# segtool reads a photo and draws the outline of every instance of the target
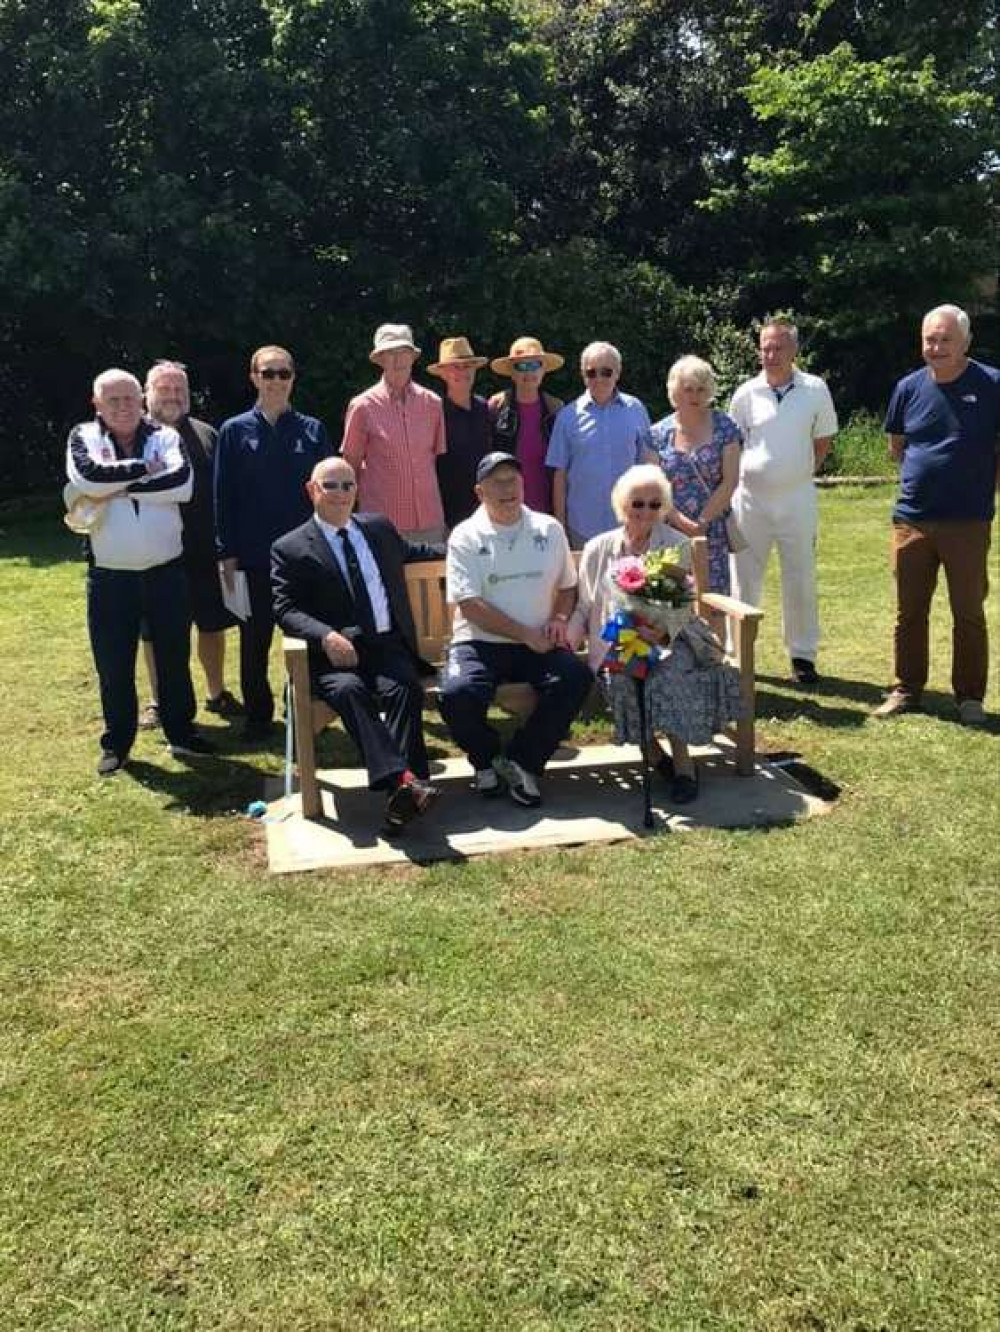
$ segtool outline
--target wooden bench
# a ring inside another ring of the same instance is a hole
[[[755,645],[758,625],[764,613],[729,596],[708,592],[708,552],[705,538],[692,540],[692,561],[698,613],[708,620],[727,622],[733,647],[734,664],[738,666],[745,717],[736,725],[736,769],[740,775],[752,775],[754,765]],[[297,768],[303,815],[309,819],[322,814],[321,794],[315,766],[315,737],[337,716],[323,701],[312,697],[306,641],[284,636],[283,651],[290,690]],[[450,639],[452,612],[445,599],[445,561],[408,564],[404,571],[421,657],[440,667]],[[530,715],[537,697],[528,684],[505,684],[499,689],[495,703],[507,712],[522,717]],[[436,677],[427,681],[428,694],[437,693]]]

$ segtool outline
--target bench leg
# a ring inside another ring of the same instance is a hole
[[[754,771],[755,751],[755,642],[757,630],[757,622],[745,620],[739,623],[736,630],[740,676],[740,689],[743,706],[743,715],[737,724],[736,761],[737,773],[742,776],[752,776]]]
[[[291,672],[295,746],[303,817],[313,818],[322,814],[322,801],[316,775],[314,734],[312,727],[312,708],[308,666],[305,660],[295,662]]]

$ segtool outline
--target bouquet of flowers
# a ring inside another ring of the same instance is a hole
[[[679,561],[679,552],[671,547],[649,552],[641,557],[627,556],[613,563],[608,571],[606,589],[618,609],[605,626],[602,636],[609,645],[605,666],[613,672],[622,671],[641,679],[660,657],[660,648],[645,641],[639,630],[651,628],[672,638],[692,620],[694,597],[692,580]]]

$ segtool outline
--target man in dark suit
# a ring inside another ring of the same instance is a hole
[[[369,789],[388,791],[386,815],[388,827],[396,829],[427,809],[440,792],[428,783],[429,769],[422,729],[423,689],[420,676],[433,674],[433,668],[420,657],[402,569],[407,562],[442,558],[443,548],[406,541],[387,518],[374,514],[351,515],[357,492],[355,470],[341,457],[318,462],[306,487],[314,508],[313,517],[273,543],[271,576],[275,618],[286,633],[307,640],[313,690],[338,714],[361,753],[368,770]]]

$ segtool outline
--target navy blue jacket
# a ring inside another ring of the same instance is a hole
[[[325,426],[319,420],[289,409],[272,425],[257,406],[223,423],[215,451],[214,488],[217,553],[220,559],[235,557],[241,569],[267,570],[273,542],[308,518],[313,511],[305,486],[316,463],[333,453]]]

